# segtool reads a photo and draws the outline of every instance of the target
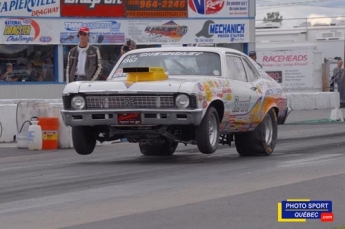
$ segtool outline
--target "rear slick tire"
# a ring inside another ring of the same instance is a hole
[[[277,139],[277,116],[274,110],[270,109],[262,121],[257,127],[254,131],[250,132],[243,133],[239,133],[235,135],[235,145],[238,153],[242,156],[271,155],[273,152],[276,145]]]
[[[72,141],[76,152],[81,155],[87,155],[91,154],[94,150],[96,145],[96,139],[95,134],[92,129],[92,127],[84,126],[80,126],[76,127],[72,127]]]
[[[142,154],[146,156],[169,156],[173,155],[178,145],[178,142],[166,139],[164,142],[160,143],[140,142],[139,143],[139,147]]]

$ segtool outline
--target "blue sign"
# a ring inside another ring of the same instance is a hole
[[[278,222],[302,222],[308,219],[318,219],[325,222],[332,222],[333,220],[332,205],[332,201],[326,200],[320,200],[298,199],[287,199],[278,204]]]

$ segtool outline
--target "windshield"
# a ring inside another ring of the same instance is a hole
[[[144,52],[136,54],[131,54],[125,57],[114,73],[111,78],[121,77],[126,75],[122,71],[123,68],[132,67],[162,67],[168,75],[203,75],[220,76],[221,74],[220,56],[216,53],[208,52],[197,52],[185,51],[187,52],[179,51],[174,52],[168,51],[170,52]]]

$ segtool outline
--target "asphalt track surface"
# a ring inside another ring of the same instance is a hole
[[[48,151],[31,151],[10,147],[0,148],[0,229],[17,229],[75,228],[88,229],[101,228],[156,229],[185,228],[249,229],[294,228],[326,229],[345,224],[345,149],[345,124],[319,125],[288,125],[279,127],[280,137],[273,156],[247,157],[239,157],[234,147],[221,146],[217,152],[211,155],[203,155],[193,146],[180,145],[173,157],[145,157],[140,154],[137,144],[119,143],[98,146],[93,154],[88,156],[79,156],[71,149]],[[305,223],[277,223],[277,203],[288,198],[303,198],[333,201],[334,223],[322,223],[318,220],[309,220]]]

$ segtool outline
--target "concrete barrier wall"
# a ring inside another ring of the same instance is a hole
[[[339,108],[340,106],[340,100],[339,93],[337,92],[312,92],[308,93],[287,93],[288,99],[288,106],[293,110],[311,110],[330,109]]]
[[[0,142],[10,142],[14,141],[14,137],[17,133],[16,122],[16,118],[15,113],[16,115],[16,109],[17,105],[15,104],[0,104]]]
[[[13,142],[13,137],[18,134],[17,127],[17,116],[19,115],[20,125],[26,120],[33,116],[59,117],[59,148],[69,148],[73,146],[71,139],[71,129],[65,126],[62,120],[60,113],[62,106],[62,100],[56,99],[52,100],[0,100],[0,121],[2,128],[0,131],[0,142]],[[331,109],[340,108],[339,92],[312,92],[310,93],[287,93],[288,99],[288,106],[293,110],[308,110]],[[17,103],[25,104],[25,102],[30,102],[37,105],[32,107],[28,106],[17,114]]]

